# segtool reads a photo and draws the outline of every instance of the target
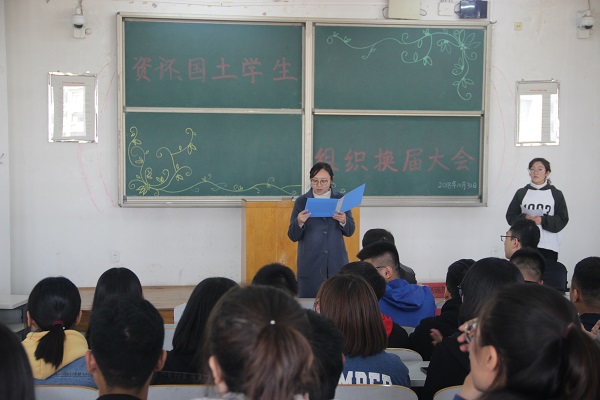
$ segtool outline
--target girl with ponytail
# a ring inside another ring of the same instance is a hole
[[[233,288],[219,300],[212,311],[209,319],[205,342],[205,353],[208,357],[208,365],[219,394],[228,398],[254,400],[294,400],[306,398],[307,387],[313,380],[311,369],[313,355],[307,337],[310,337],[310,326],[305,311],[296,300],[286,293],[276,288],[259,285],[253,285],[241,289]]]
[[[85,366],[85,355],[88,347],[85,337],[80,333],[71,329],[79,322],[81,315],[81,298],[77,288],[69,279],[62,277],[48,277],[37,283],[30,294],[27,307],[27,322],[31,331],[22,343],[28,357],[36,384],[68,384],[97,387]]]
[[[460,339],[464,344],[462,349],[470,351],[471,372],[466,380],[459,398],[468,399],[497,399],[501,398],[575,400],[600,399],[600,349],[582,329],[576,310],[570,302],[554,289],[539,285],[516,284],[508,286],[498,292],[496,297],[487,302],[476,320],[469,321],[461,327],[463,334]]]

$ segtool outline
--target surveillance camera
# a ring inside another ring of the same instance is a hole
[[[578,26],[581,29],[588,29],[588,30],[593,28],[595,22],[593,16],[583,16],[580,20]]]
[[[75,13],[72,16],[71,20],[74,27],[80,29],[85,25],[85,18],[80,7],[79,9],[79,7],[75,9]]]

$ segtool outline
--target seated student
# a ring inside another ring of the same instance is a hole
[[[389,231],[384,229],[376,228],[367,230],[363,236],[362,241],[362,248],[366,247],[373,243],[381,241],[388,242],[395,245],[395,240],[393,234]],[[413,284],[417,284],[415,273],[413,269],[399,262],[399,267],[403,272],[403,277],[408,283]]]
[[[315,311],[331,319],[345,337],[344,353],[345,361],[343,372],[338,384],[378,384],[410,386],[410,381],[407,368],[397,355],[385,352],[387,339],[376,297],[372,288],[361,276],[354,274],[337,274],[324,282],[319,290],[315,303]]]
[[[205,353],[208,357],[207,364],[213,380],[221,396],[227,398],[257,400],[287,400],[302,399],[313,381],[313,355],[308,338],[311,330],[305,310],[294,298],[283,291],[272,287],[261,285],[251,285],[240,289],[234,288],[222,297],[211,313],[206,334]]]
[[[288,267],[279,263],[272,263],[264,266],[259,269],[252,280],[252,284],[259,284],[276,287],[288,291],[292,296],[296,297],[298,294],[298,284],[294,272]]]
[[[463,323],[476,317],[487,300],[494,297],[497,291],[508,284],[524,282],[522,275],[516,266],[504,259],[490,257],[479,260],[472,265],[467,272],[461,284],[462,296],[462,303],[459,313],[459,322]],[[437,391],[450,386],[461,385],[470,371],[469,360],[469,355],[460,350],[460,344],[457,339],[461,332],[457,332],[453,335],[444,338],[434,348],[428,370],[426,380],[419,400],[431,400]]]
[[[462,304],[459,287],[467,271],[475,261],[471,259],[461,259],[451,264],[448,268],[446,276],[445,289],[444,296],[445,302],[441,309],[440,315],[423,319],[408,338],[410,343],[408,347],[418,352],[423,358],[423,360],[430,360],[434,347],[432,340],[431,334],[434,329],[440,332],[441,336],[450,336],[458,330],[459,324],[459,311]]]
[[[97,308],[91,316],[90,324],[91,326],[90,347],[86,355],[86,361],[87,367],[97,384],[99,391],[99,400],[120,399],[147,400],[149,385],[153,371],[160,370],[164,362],[166,355],[163,349],[164,331],[164,323],[158,311],[147,300],[131,297],[127,298],[113,297]]]
[[[203,371],[199,371],[199,362],[202,358],[200,343],[203,343],[206,331],[207,322],[211,311],[219,299],[233,287],[240,287],[237,283],[230,279],[222,277],[212,277],[205,279],[197,285],[190,296],[180,320],[176,327],[172,342],[173,349],[167,352],[167,357],[162,370],[154,374],[152,384],[197,384],[207,382]]]
[[[135,273],[129,269],[124,267],[114,267],[105,271],[99,278],[96,285],[91,309],[91,313],[108,299],[113,296],[131,296],[139,298],[143,298],[143,292],[141,282]],[[86,334],[86,338],[89,338],[90,334],[89,325]]]
[[[339,330],[331,320],[311,310],[306,310],[311,329],[311,334],[309,340],[314,355],[313,364],[313,371],[317,378],[309,387],[308,393],[310,400],[330,400],[334,398],[337,385],[341,374],[343,370],[344,360],[343,352],[344,348],[344,337]]]
[[[466,323],[461,328],[463,332],[460,339],[462,349],[469,352],[471,372],[465,382],[457,399],[508,399],[512,398],[535,399],[600,399],[600,349],[582,330],[575,309],[561,294],[552,289],[538,285],[526,285],[512,284],[500,289],[480,311],[477,318]]]
[[[386,284],[384,279],[377,271],[372,264],[364,261],[358,261],[347,264],[341,268],[338,274],[354,273],[359,275],[365,279],[370,284],[374,291],[378,300],[381,300],[386,290]],[[408,334],[404,328],[393,322],[391,318],[382,313],[382,318],[386,331],[388,348],[404,348],[408,347]]]
[[[540,284],[543,284],[543,277],[545,269],[545,260],[540,252],[534,248],[524,247],[514,252],[511,257],[510,260],[521,272],[526,282],[532,282]]]
[[[591,331],[592,328],[600,318],[600,257],[587,257],[576,264],[573,275],[570,291],[570,299],[579,314],[581,322],[587,331]]]
[[[379,241],[364,248],[356,255],[360,260],[370,262],[386,280],[386,291],[379,303],[382,313],[391,317],[394,322],[401,326],[416,327],[423,318],[433,317],[437,309],[432,292],[428,287],[415,284],[409,284],[404,278],[403,270],[399,268],[400,262],[396,246],[388,242]]]
[[[16,335],[7,327],[4,324],[0,323],[0,361],[0,399],[13,400],[35,400],[35,396],[32,373],[30,363],[24,350]]]
[[[77,288],[69,279],[62,277],[48,277],[37,283],[30,293],[27,308],[27,324],[32,330],[22,343],[30,362],[36,385],[49,384],[64,384],[95,387],[95,383],[85,367],[85,356],[88,346],[85,337],[80,333],[72,329],[79,321],[81,316],[81,297]]]

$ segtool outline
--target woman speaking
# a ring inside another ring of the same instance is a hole
[[[523,188],[517,190],[507,210],[506,219],[509,225],[522,218],[532,219],[540,228],[541,234],[538,249],[546,259],[557,261],[561,237],[560,233],[569,221],[567,206],[562,192],[554,187],[548,178],[551,171],[550,163],[545,158],[534,158],[529,164],[529,174],[532,181]]]
[[[322,282],[339,271],[343,265],[348,264],[348,257],[343,236],[351,236],[355,230],[355,224],[351,212],[338,212],[331,217],[316,217],[310,218],[310,213],[306,208],[307,198],[340,198],[344,196],[331,188],[334,174],[331,166],[327,163],[319,162],[312,167],[309,175],[312,188],[306,193],[296,199],[290,221],[288,236],[293,242],[298,242],[297,273],[299,289],[298,296],[311,298],[315,297]]]

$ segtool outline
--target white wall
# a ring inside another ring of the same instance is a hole
[[[112,252],[119,251],[119,265],[132,268],[146,285],[170,285],[195,284],[206,276],[220,275],[239,280],[241,253],[241,209],[129,209],[117,207],[117,172],[116,13],[120,11],[149,13],[293,17],[381,19],[386,0],[192,1],[166,1],[84,0],[84,12],[93,33],[84,40],[73,39],[69,20],[76,0],[12,0],[4,4],[8,71],[8,122],[10,159],[11,271],[12,293],[27,293],[38,280],[49,275],[65,274],[79,286],[94,286],[99,275],[112,264]],[[600,103],[600,21],[590,40],[576,40],[575,11],[587,8],[587,0],[492,0],[491,21],[497,21],[493,28],[488,176],[489,186],[488,206],[467,208],[362,208],[361,233],[372,227],[388,227],[396,236],[402,261],[416,269],[419,280],[444,278],[446,267],[457,258],[503,255],[499,236],[507,230],[504,212],[516,189],[528,183],[527,164],[532,157],[543,156],[553,163],[553,182],[565,193],[571,216],[559,258],[571,269],[578,260],[590,255],[600,255],[596,239],[600,234],[600,218],[593,206],[600,196],[598,181],[600,138]],[[47,140],[47,73],[51,71],[99,73],[99,144],[50,144]],[[515,84],[516,80],[558,79],[560,83],[561,142],[559,146],[517,148],[513,145],[515,110]],[[422,8],[428,13],[425,19],[437,18],[437,0],[422,0]],[[592,9],[600,20],[600,0],[592,0]],[[513,22],[523,22],[523,31],[514,32]],[[0,191],[7,184],[0,167]],[[0,153],[2,146],[2,125],[0,121]],[[0,214],[4,204],[0,197]]]

